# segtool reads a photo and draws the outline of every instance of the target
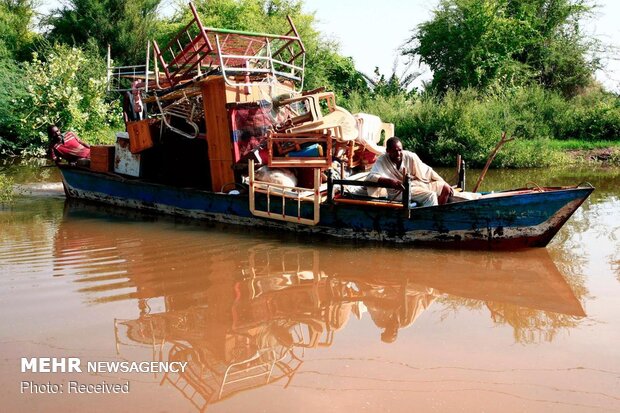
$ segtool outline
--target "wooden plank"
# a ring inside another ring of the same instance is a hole
[[[280,158],[271,160],[269,163],[269,166],[274,167],[311,167],[326,168],[330,166],[330,163],[323,159],[292,158]]]
[[[201,85],[203,96],[203,103],[207,133],[207,140],[211,177],[212,191],[220,191],[224,185],[234,182],[234,175],[232,167],[233,163],[233,147],[226,106],[226,86],[223,77],[218,76],[209,78]]]
[[[338,198],[333,198],[333,202],[337,204],[347,204],[365,206],[370,206],[387,208],[394,209],[404,209],[402,203],[392,203],[377,201],[358,200],[354,199]]]

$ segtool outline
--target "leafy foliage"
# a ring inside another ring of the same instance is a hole
[[[581,31],[579,22],[593,8],[584,0],[525,0],[521,1],[503,0],[442,0],[434,13],[433,19],[419,25],[415,34],[402,52],[412,57],[419,55],[422,62],[428,64],[434,73],[432,88],[442,94],[451,89],[458,90],[470,87],[483,88],[496,84],[503,86],[519,86],[536,83],[548,89],[559,91],[566,96],[573,96],[591,83],[593,74],[598,67],[598,60],[587,57],[594,51],[593,44]]]
[[[17,150],[16,138],[20,127],[20,113],[17,107],[17,103],[26,97],[25,73],[20,65],[11,59],[0,59],[0,78],[3,79],[3,87],[0,88],[0,150],[3,152],[13,152]]]
[[[34,53],[32,61],[24,64],[24,69],[28,74],[25,80],[25,95],[16,102],[16,109],[20,113],[19,138],[18,146],[43,149],[47,141],[46,129],[49,124],[56,123],[64,129],[70,129],[82,132],[100,128],[109,122],[113,107],[105,101],[105,64],[97,53],[63,45],[55,45],[49,47],[44,56]]]
[[[31,29],[31,25],[34,14],[35,0],[0,0],[0,59],[4,58],[6,59],[10,58],[22,61],[28,58],[32,44],[36,40],[37,36]]]
[[[597,89],[583,94],[573,99],[573,103],[570,108],[570,113],[566,117],[566,121],[563,125],[561,139],[578,139],[582,141],[597,141],[601,140],[612,141],[620,141],[620,97]]]
[[[146,44],[153,36],[157,19],[157,8],[162,0],[69,0],[67,4],[61,8],[56,10],[47,19],[46,23],[52,27],[48,35],[48,40],[60,42],[71,45],[85,45],[90,41],[94,41],[103,56],[109,44],[113,56],[118,63],[129,64],[136,64],[144,61],[146,53]]]
[[[399,70],[399,65],[400,61],[397,57],[394,61],[391,74],[387,75],[380,73],[379,68],[375,66],[374,75],[372,77],[366,74],[362,74],[364,78],[369,85],[371,95],[376,96],[384,96],[384,97],[400,95],[409,96],[414,96],[418,91],[412,86],[414,81],[423,73],[416,71],[412,71],[415,61],[411,60],[405,67]]]
[[[555,145],[550,144],[551,140],[561,140],[577,137],[582,141],[599,141],[620,142],[619,124],[620,101],[618,97],[595,88],[569,102],[559,93],[546,90],[538,85],[504,90],[489,90],[481,92],[471,88],[458,92],[450,91],[443,97],[428,93],[417,96],[374,96],[354,94],[349,101],[350,111],[373,113],[396,126],[396,135],[402,138],[406,148],[417,152],[430,163],[438,165],[452,165],[457,154],[461,154],[470,166],[482,166],[504,130],[518,139],[504,146],[498,154],[493,165],[501,167],[530,167],[551,165],[561,162],[563,158]]]

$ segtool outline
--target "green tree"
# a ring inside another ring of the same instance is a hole
[[[356,69],[352,58],[341,56],[336,52],[337,48],[328,46],[322,43],[318,43],[312,47],[312,50],[308,51],[306,62],[306,89],[312,89],[320,87],[324,87],[328,90],[334,91],[341,98],[348,99],[354,91],[367,94],[369,89],[365,77]]]
[[[595,44],[581,31],[580,22],[593,8],[585,0],[441,0],[431,20],[419,25],[415,33],[403,50],[403,54],[413,57],[417,56],[433,70],[434,77],[430,87],[443,94],[449,89],[458,90],[469,87],[483,88],[493,84],[501,85],[523,85],[535,82],[548,89],[560,91],[566,96],[572,96],[592,82],[594,72],[598,67],[598,60],[592,57]]]
[[[32,45],[37,36],[31,29],[34,13],[35,0],[0,0],[0,58],[15,59],[21,61],[25,60],[29,57]]]
[[[82,45],[94,40],[98,46],[100,53],[104,54],[109,43],[112,56],[117,63],[128,64],[135,64],[143,62],[146,54],[146,43],[154,36],[157,19],[157,8],[162,0],[69,0],[67,5],[53,11],[51,15],[47,17],[46,23],[52,27],[48,34],[49,40],[62,42],[71,45]]]
[[[15,140],[20,121],[19,115],[15,110],[15,102],[25,95],[24,79],[26,75],[18,62],[26,60],[30,56],[32,48],[37,36],[31,29],[32,22],[34,15],[34,0],[0,0],[0,76],[2,86],[0,88],[0,148],[3,152],[16,150]]]
[[[20,126],[21,113],[17,108],[17,103],[21,101],[26,95],[26,89],[25,84],[26,74],[22,67],[12,59],[4,58],[0,58],[0,79],[2,79],[2,87],[0,87],[0,151],[5,152],[9,151],[14,152],[17,148],[16,140]]]
[[[415,80],[421,75],[421,72],[411,72],[414,62],[412,59],[399,73],[398,66],[400,60],[396,59],[393,65],[391,74],[388,76],[381,74],[378,67],[375,68],[374,77],[369,76],[365,74],[363,76],[370,85],[372,95],[377,96],[383,96],[387,97],[400,95],[409,96],[415,96],[416,92],[412,85]]]

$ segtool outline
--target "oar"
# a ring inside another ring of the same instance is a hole
[[[506,139],[506,131],[502,131],[502,136],[500,140],[497,144],[494,149],[491,153],[481,173],[473,190],[473,192],[477,192],[486,174],[491,163],[495,157],[501,146],[510,141],[514,140],[514,137],[509,137],[511,138]]]

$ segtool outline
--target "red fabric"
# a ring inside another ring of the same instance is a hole
[[[254,104],[252,105],[240,104],[235,107],[229,109],[230,120],[233,132],[233,158],[236,163],[248,157],[249,153],[258,148],[264,164],[266,161],[267,150],[265,144],[268,131],[272,128],[273,122],[270,112],[270,108],[266,102],[262,102],[258,105]]]
[[[362,163],[366,165],[371,165],[375,163],[377,159],[377,155],[370,151],[366,150],[364,150],[361,156]]]
[[[90,148],[78,138],[76,134],[72,132],[66,132],[63,136],[63,141],[57,143],[53,145],[51,155],[53,160],[57,160],[57,158],[63,158],[70,162],[74,162],[81,158],[90,158]]]

